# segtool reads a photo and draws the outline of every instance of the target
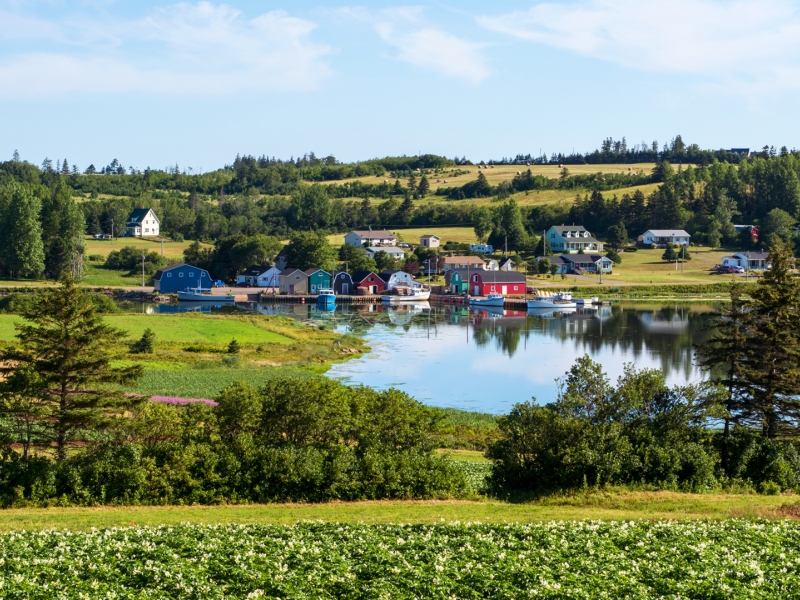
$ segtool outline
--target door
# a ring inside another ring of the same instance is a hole
[[[316,284],[311,284],[311,292],[312,294],[316,293],[316,288],[317,288]]]
[[[501,289],[501,293],[504,295],[507,295],[507,286],[503,285]]]
[[[342,294],[347,295],[349,294],[349,284],[347,283],[343,283],[342,286]]]
[[[480,295],[480,286],[476,285],[474,287],[473,295]]]
[[[295,293],[295,288],[294,284],[290,284],[289,287],[289,294],[292,295]]]

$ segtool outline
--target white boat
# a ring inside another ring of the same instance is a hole
[[[503,307],[505,302],[505,297],[501,294],[493,292],[488,294],[486,298],[469,298],[469,304],[473,306],[496,307]]]
[[[336,296],[334,290],[330,289],[320,289],[317,298],[317,303],[327,305],[331,305],[336,303]]]
[[[179,301],[204,302],[227,303],[235,303],[235,298],[232,294],[220,295],[211,294],[210,290],[199,288],[187,288],[186,290],[177,292]]]
[[[585,306],[586,305],[595,305],[600,303],[599,298],[597,297],[589,297],[591,298],[581,299],[575,299],[576,304]]]
[[[394,295],[386,295],[382,296],[382,302],[388,304],[411,303],[418,303],[423,301],[427,301],[430,297],[431,292],[420,287],[412,287],[414,288],[409,288],[407,293]]]
[[[574,309],[578,306],[572,298],[571,292],[562,291],[558,292],[536,291],[533,299],[527,301],[527,308],[532,309],[539,309],[544,308],[553,310],[570,309]]]

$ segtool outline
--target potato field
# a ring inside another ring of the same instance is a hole
[[[533,524],[348,525],[306,522],[291,526],[249,525],[136,527],[83,531],[50,530],[4,534],[0,539],[0,596],[6,599],[115,599],[394,598],[792,598],[800,596],[800,522],[727,520],[696,522],[556,522]]]

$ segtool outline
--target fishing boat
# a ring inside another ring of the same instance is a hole
[[[595,305],[600,304],[599,297],[591,297],[584,299],[575,299],[576,304],[580,306]]]
[[[336,297],[335,293],[333,289],[320,289],[317,298],[317,303],[324,305],[335,305],[336,301]]]
[[[527,301],[527,309],[539,309],[543,308],[555,310],[568,309],[574,309],[578,306],[572,298],[571,292],[563,291],[559,292],[535,291],[532,299]]]
[[[470,298],[468,303],[472,306],[485,307],[504,307],[505,299],[503,294],[493,292],[488,294],[486,298]]]
[[[410,303],[419,303],[423,301],[427,301],[430,297],[431,292],[421,287],[403,287],[399,286],[395,288],[395,294],[382,296],[382,302],[387,304]]]
[[[201,288],[186,288],[185,290],[177,292],[179,301],[202,302],[227,303],[235,303],[235,297],[231,294],[224,295],[218,294],[212,294],[209,290]]]

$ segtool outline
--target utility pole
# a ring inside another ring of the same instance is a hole
[[[146,255],[145,251],[142,251],[142,287],[146,286],[145,285],[145,259]]]
[[[164,256],[164,239],[162,235],[161,238],[161,255]]]
[[[112,218],[111,223],[111,242],[113,246],[114,240],[114,222]]]

